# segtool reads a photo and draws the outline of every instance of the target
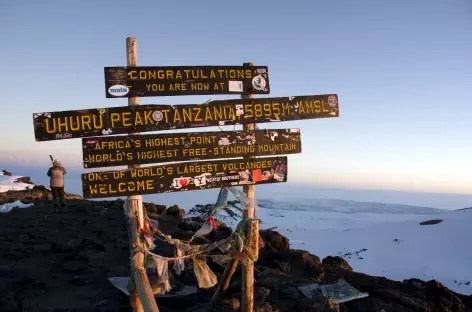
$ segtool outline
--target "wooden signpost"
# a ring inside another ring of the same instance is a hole
[[[255,67],[243,66],[191,66],[169,67],[157,67],[141,66],[139,67],[105,67],[105,92],[107,98],[120,97],[126,97],[171,96],[194,95],[225,94],[241,94],[250,92],[260,94],[270,94],[268,70],[267,66],[259,66]]]
[[[159,163],[173,161],[200,160],[226,158],[232,158],[244,156],[263,156],[301,153],[301,141],[299,129],[273,129],[269,130],[239,131],[226,131],[159,134],[116,136],[82,138],[83,160],[84,168],[94,168],[126,165],[138,163],[143,164]]]
[[[246,244],[250,247],[254,242],[259,239],[258,223],[255,219],[255,189],[254,185],[247,185],[243,187],[245,195],[247,196],[247,203],[243,210],[243,221],[246,227]],[[242,265],[242,284],[241,291],[242,295],[241,302],[241,312],[252,312],[254,299],[254,263],[250,258],[246,261],[241,263]],[[262,108],[261,113],[251,113],[252,117],[257,120],[260,115],[264,116],[264,118],[271,118],[267,115],[273,114],[276,106],[274,101],[261,104]],[[286,105],[287,110],[280,114],[277,114],[278,120],[280,120],[280,115],[287,116],[291,116],[292,103],[290,101],[290,105]],[[257,102],[253,100],[253,95],[250,91],[247,95],[245,94],[241,95],[241,99],[243,100],[247,99],[250,104]],[[252,123],[245,123],[242,127],[246,130],[254,130],[256,126]],[[228,268],[234,273],[237,265],[229,263]],[[269,108],[269,112],[265,115],[264,104]],[[248,112],[247,107],[245,109],[245,116]],[[244,65],[252,65],[252,63],[248,63]],[[232,274],[227,277],[231,278]],[[287,100],[291,101],[294,99],[289,99]],[[290,106],[290,114],[288,109]],[[283,103],[281,106],[284,107]]]
[[[139,229],[144,227],[144,209],[141,195],[128,196],[124,206],[125,214],[133,217],[128,219],[128,232],[129,240],[131,279],[134,286],[130,293],[130,302],[135,312],[147,311],[152,312],[158,312],[159,310],[151,288],[145,267],[144,241],[141,239]],[[135,38],[126,38],[126,53],[128,66],[137,66],[137,43]],[[139,104],[139,97],[132,97],[128,99],[128,106],[135,107]],[[139,168],[139,164],[134,164],[127,167],[130,169]]]
[[[241,186],[249,184],[258,184],[286,182],[287,172],[287,156],[282,157],[267,157],[248,160],[238,159],[175,163],[167,165],[153,166],[123,170],[93,172],[82,174],[83,194],[85,198],[91,198],[125,196],[145,194],[167,193],[179,191],[198,190],[231,186]]]
[[[264,123],[339,117],[338,95],[333,94],[264,98],[253,98],[253,94],[270,94],[268,67],[246,63],[241,66],[214,66],[146,67],[137,65],[136,38],[127,38],[127,67],[105,67],[105,88],[106,98],[128,98],[128,106],[37,113],[33,114],[34,135],[37,142],[44,141],[82,138],[83,168],[115,167],[127,165],[129,169],[91,172],[82,174],[83,198],[100,198],[126,196],[125,211],[133,217],[129,227],[131,272],[134,288],[130,295],[134,311],[159,311],[144,267],[143,248],[135,248],[144,244],[138,230],[143,227],[143,208],[141,195],[220,188],[227,186],[243,186],[247,199],[244,204],[243,216],[247,231],[245,244],[253,247],[256,260],[258,256],[258,222],[255,218],[254,189],[255,184],[282,183],[287,181],[288,163],[286,154],[301,153],[301,137],[299,129],[277,129],[255,130],[255,123]],[[208,95],[210,94],[241,94],[241,99],[218,100],[200,104],[166,105],[139,105],[139,97],[159,96]],[[241,312],[252,312],[254,299],[254,263],[250,260],[243,263]],[[155,134],[139,134],[146,132],[215,126],[242,125],[244,130]],[[217,300],[219,293],[227,288],[238,262],[235,258],[228,265],[212,301]],[[140,164],[172,163],[143,167]]]
[[[261,123],[339,117],[339,111],[337,95],[333,94],[314,95],[268,98],[240,99],[211,101],[205,104],[167,105],[147,105],[115,107],[40,113],[32,114],[36,141],[41,141],[67,139],[96,136],[102,136],[140,132],[229,125],[246,125],[254,123]]]

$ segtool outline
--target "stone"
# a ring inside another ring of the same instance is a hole
[[[268,303],[266,302],[262,304],[254,304],[254,311],[257,312],[274,312],[279,310],[277,309],[273,309],[273,307]]]
[[[352,271],[352,268],[346,260],[338,256],[332,257],[334,256],[328,256],[322,260],[322,265],[333,269],[341,269],[345,270]]]
[[[178,217],[178,219],[182,220],[184,218],[185,214],[185,210],[181,209],[180,208],[178,205],[174,205],[167,208],[167,209],[165,213],[167,215]]]
[[[27,242],[30,238],[28,234],[20,234],[18,237],[18,241],[23,242]]]
[[[44,252],[53,250],[52,249],[52,244],[50,243],[39,243],[32,246],[35,251]]]
[[[94,303],[94,308],[100,308],[105,307],[110,303],[106,300],[102,300],[98,301],[95,305]]]
[[[232,298],[228,299],[224,299],[221,306],[221,311],[228,311],[226,312],[238,311],[240,308],[240,300],[237,298]]]
[[[6,176],[12,176],[12,173],[6,170],[2,170],[1,173]]]
[[[73,261],[68,261],[63,264],[62,269],[65,272],[71,272],[75,273],[84,271],[87,267],[87,264],[83,262]]]
[[[306,298],[299,300],[295,307],[295,311],[306,312],[340,312],[340,306],[334,300],[324,297],[320,297],[316,299],[310,299]]]
[[[271,291],[267,288],[259,286],[255,286],[254,291],[254,300],[261,303],[265,302]]]
[[[197,231],[202,227],[204,223],[202,222],[195,221],[191,219],[184,219],[178,226],[180,230],[196,232]]]
[[[267,288],[271,290],[273,290],[277,291],[278,289],[278,282],[277,278],[271,277],[262,277],[257,280],[257,282],[258,284]]]
[[[13,182],[18,183],[33,184],[33,183],[30,178],[31,177],[22,176],[24,177],[20,177],[14,180]]]
[[[273,269],[277,269],[285,273],[289,273],[293,275],[307,277],[315,281],[320,281],[324,276],[324,272],[319,257],[315,256],[304,250],[291,250],[283,252],[275,252],[264,248],[260,250],[259,257],[257,264],[259,265],[266,266]]]
[[[279,290],[279,294],[281,294],[281,295],[291,299],[297,299],[302,297],[299,291],[294,287],[287,287],[289,288],[281,289]]]
[[[146,210],[148,214],[153,213],[154,213],[159,215],[165,213],[166,211],[167,206],[165,205],[158,205],[153,203],[149,203],[143,202],[143,205]]]
[[[432,220],[425,221],[418,223],[421,225],[433,225],[438,224],[444,221],[441,219],[434,219]]]
[[[214,230],[208,235],[208,239],[213,242],[219,241],[229,237],[232,233],[233,232],[231,228],[227,227],[223,227],[221,228],[216,229],[218,230]]]
[[[261,230],[260,235],[263,240],[265,245],[264,249],[277,252],[284,252],[290,250],[290,247],[288,238],[287,238],[281,234],[275,231],[267,230]]]
[[[18,200],[24,202],[22,203],[27,203],[35,201],[48,199],[48,200],[52,199],[52,195],[51,191],[46,188],[47,187],[35,185],[31,189],[18,191],[9,191],[0,193],[0,203],[9,202],[14,202]],[[83,199],[80,195],[70,194],[66,192],[64,196],[66,200],[79,200]]]
[[[65,214],[51,213],[52,204],[40,197],[51,193],[44,187],[38,186],[31,190],[0,193],[0,199],[31,201],[35,204],[33,209],[18,209],[12,213],[0,215],[0,303],[0,311],[57,311],[75,309],[79,311],[130,311],[129,298],[111,285],[107,277],[120,276],[129,276],[129,247],[122,200],[102,201],[68,200],[69,211]],[[327,257],[322,261],[315,255],[303,250],[290,250],[289,239],[274,231],[259,231],[267,246],[260,249],[260,258],[255,264],[254,312],[339,311],[339,306],[323,297],[315,300],[306,298],[297,290],[297,286],[318,282],[324,284],[334,283],[342,278],[360,291],[369,293],[369,297],[355,300],[341,304],[343,312],[380,311],[390,312],[425,311],[465,312],[472,311],[472,297],[455,293],[437,281],[426,281],[411,279],[399,282],[352,271],[347,261],[339,257]],[[214,288],[207,290],[198,289],[195,294],[184,296],[155,296],[161,312],[185,311],[189,308],[203,312],[212,298]],[[160,214],[158,219],[161,231],[180,237],[190,237],[205,220],[201,218],[181,218],[183,214],[177,206],[173,207],[175,215]],[[226,300],[218,311],[237,311],[241,309],[241,271],[239,266],[225,295]],[[183,273],[178,276],[170,269],[169,273],[172,285],[177,281],[193,286],[198,286],[190,258]],[[174,256],[174,246],[156,239],[157,252],[164,256]],[[231,233],[231,229],[218,222],[218,229],[206,238],[217,239]],[[220,280],[224,267],[216,265],[209,259],[208,264]],[[203,244],[209,241],[195,239],[192,243]],[[157,206],[150,205],[149,209],[154,211]]]

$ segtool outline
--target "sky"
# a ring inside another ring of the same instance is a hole
[[[60,159],[79,179],[82,168],[81,139],[34,142],[32,113],[128,105],[126,99],[105,99],[103,67],[126,65],[126,36],[137,38],[138,64],[144,66],[239,65],[245,62],[268,66],[271,90],[270,97],[336,93],[339,98],[340,117],[268,124],[260,124],[260,128],[301,128],[302,153],[288,156],[288,184],[313,185],[325,187],[467,194],[472,196],[472,86],[472,2],[468,0],[324,1],[157,1],[30,1],[7,1],[0,5],[0,33],[4,39],[0,53],[0,103],[2,111],[0,118],[0,165],[4,167],[48,168],[50,154]],[[141,104],[198,104],[208,100],[238,98],[236,95],[212,96],[174,96],[141,98]],[[197,131],[209,131],[215,128],[204,128]]]

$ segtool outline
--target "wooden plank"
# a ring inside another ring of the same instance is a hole
[[[105,93],[107,98],[163,96],[203,95],[216,94],[240,94],[250,92],[258,94],[270,94],[268,66],[169,66],[164,67],[150,66],[141,66],[139,67],[104,67],[105,79]]]
[[[250,261],[243,261],[242,264],[241,276],[242,280],[241,292],[242,296],[241,301],[241,312],[252,312],[253,308],[254,288],[254,262]],[[243,218],[246,225],[248,218],[255,218],[255,185],[244,185],[243,188],[248,200],[246,204],[243,208]],[[243,129],[250,130],[254,130],[256,126],[252,123],[246,124],[248,125],[243,125]],[[241,95],[241,99],[247,99],[252,100],[254,94],[250,93]]]
[[[203,104],[165,105],[147,105],[75,110],[33,114],[34,129],[36,141],[44,141],[109,135],[116,134],[128,134],[134,132],[141,132],[228,125],[245,125],[255,123],[261,123],[339,117],[338,96],[333,94],[313,95],[288,97],[218,100]]]
[[[229,286],[231,279],[235,272],[239,261],[233,257],[227,265],[221,277],[218,285],[209,304],[208,309],[205,311],[212,311],[219,302],[220,302]]]
[[[252,312],[254,307],[254,261],[250,259],[246,261],[242,262],[242,293],[241,308],[241,312]],[[259,254],[259,247],[258,243],[259,235],[259,225],[258,220],[254,220],[246,219],[246,229],[245,236],[246,234],[245,246],[254,253],[253,255],[256,261],[257,261]]]
[[[249,160],[241,159],[206,161],[178,163],[123,170],[93,172],[82,174],[83,198],[92,198],[115,197],[134,195],[164,193],[182,191],[199,190],[229,186],[286,182],[287,178],[287,156],[263,157]]]
[[[144,253],[141,251],[135,251],[135,246],[144,246],[139,234],[139,230],[142,226],[142,218],[132,218],[128,225],[129,244],[130,254],[130,267],[135,287],[130,297],[134,312],[159,312],[157,304],[154,298],[144,266]],[[124,204],[125,215],[138,216],[143,214],[142,196],[129,196]],[[137,66],[137,42],[135,37],[128,37],[126,40],[127,65]],[[139,98],[133,97],[128,99],[128,105],[133,107],[139,104]],[[137,167],[140,165],[133,164],[129,168]]]
[[[276,129],[245,131],[223,131],[184,133],[176,133],[101,137],[87,138],[82,138],[83,162],[84,168],[94,168],[127,165],[136,163],[143,164],[161,163],[165,162],[228,158],[247,156],[265,156],[301,153],[301,142],[299,129]]]

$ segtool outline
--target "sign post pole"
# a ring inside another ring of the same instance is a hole
[[[259,255],[259,223],[256,219],[255,185],[287,182],[287,156],[280,155],[301,153],[300,129],[277,129],[255,130],[257,123],[329,118],[339,117],[338,94],[306,95],[269,98],[252,98],[256,94],[270,94],[268,67],[247,63],[237,66],[138,66],[136,37],[126,37],[127,66],[105,67],[105,86],[106,98],[128,98],[128,106],[33,113],[35,141],[43,141],[82,138],[84,168],[107,167],[116,165],[129,166],[122,170],[91,172],[82,174],[83,199],[106,197],[127,196],[123,208],[128,220],[131,277],[129,281],[130,301],[134,312],[159,312],[145,268],[146,244],[141,237],[145,222],[142,195],[207,189],[242,185],[246,198],[243,203],[244,249],[245,260],[238,256],[231,260],[212,299],[215,304],[227,288],[239,262],[242,262],[241,312],[254,312],[254,267]],[[203,95],[209,94],[241,94],[239,99],[219,100],[198,104],[166,105],[158,104],[139,105],[139,97],[164,96]],[[226,125],[243,125],[243,131],[137,135],[138,133]],[[170,164],[140,167],[145,164],[169,162]],[[207,160],[191,162],[187,160]]]
[[[144,218],[143,215],[142,195],[136,195],[128,197],[125,203],[125,212],[130,215],[132,220],[128,226],[128,230],[130,243],[130,254],[131,276],[134,285],[134,289],[130,295],[130,299],[134,312],[159,312],[144,266],[144,256],[143,243],[140,239],[138,229],[143,227]],[[126,38],[127,54],[127,66],[137,66],[137,45],[136,38],[132,37]],[[132,97],[128,99],[128,106],[139,105],[139,97]],[[140,165],[131,165],[127,168],[136,168]]]
[[[254,246],[254,242],[257,242],[258,237],[259,236],[254,237],[254,233],[258,235],[258,225],[257,221],[252,221],[247,219],[255,219],[255,201],[254,197],[255,189],[255,185],[246,185],[242,187],[247,198],[243,212],[243,217],[246,230],[246,243],[250,246]],[[247,259],[247,261],[242,261],[242,293],[241,312],[253,312],[254,292],[254,263],[251,259]],[[242,126],[244,130],[248,131],[254,130],[254,124],[247,124]],[[241,99],[253,99],[252,91],[247,94],[242,94]],[[254,63],[246,63],[242,65],[252,67]],[[256,249],[251,249],[255,252],[258,248],[256,243]]]

